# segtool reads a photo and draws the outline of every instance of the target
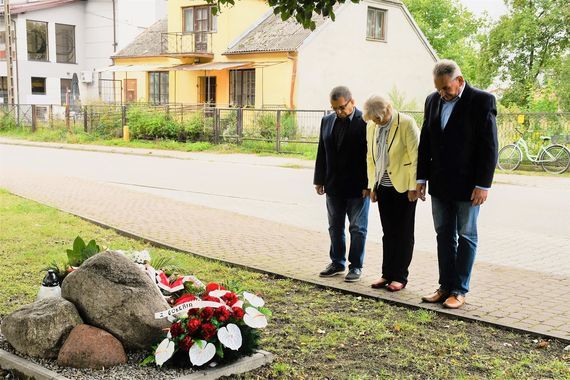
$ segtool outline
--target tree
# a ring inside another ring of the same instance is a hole
[[[465,77],[469,82],[478,86],[486,87],[490,82],[486,76],[480,75],[480,71],[478,54],[480,34],[489,24],[487,17],[477,17],[463,6],[456,0],[404,0],[404,2],[422,31],[432,46],[441,58],[453,59],[460,66]]]
[[[485,66],[489,68],[492,75],[496,75],[508,85],[500,102],[507,106],[516,106],[523,109],[528,109],[537,92],[541,92],[551,80],[555,83],[561,82],[560,76],[568,76],[563,67],[568,66],[570,18],[570,6],[567,0],[504,0],[509,10],[508,15],[502,17],[498,23],[491,31],[488,39],[483,46],[482,51]],[[568,96],[561,92],[560,96]]]

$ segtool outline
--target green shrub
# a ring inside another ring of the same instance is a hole
[[[0,129],[8,130],[15,129],[16,129],[17,126],[16,121],[13,114],[4,111],[0,111]]]
[[[150,108],[145,109],[136,105],[128,108],[127,113],[127,120],[132,138],[139,139],[179,139],[184,129],[182,125],[174,120],[170,115],[158,109]]]
[[[261,137],[268,140],[275,140],[277,133],[276,129],[277,117],[277,112],[263,112],[257,119],[257,126],[256,130],[258,130]],[[280,139],[294,139],[297,135],[297,124],[294,112],[286,111],[281,113],[281,118],[280,122],[281,128]]]
[[[205,132],[205,119],[203,115],[199,113],[194,113],[189,119],[184,121],[182,125],[181,135],[179,136],[179,140],[184,141],[190,141],[195,142],[200,140],[204,138]]]

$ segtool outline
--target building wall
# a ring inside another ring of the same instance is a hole
[[[167,0],[116,0],[115,9],[115,37],[113,31],[113,0],[90,0],[85,2],[85,48],[87,52],[85,59],[86,70],[95,70],[112,65],[111,56],[134,40],[134,38],[146,28],[166,15],[167,7]],[[94,82],[83,86],[85,95],[81,97],[85,101],[95,101],[99,99],[99,78],[106,79],[116,79],[113,73],[98,72],[94,74]]]
[[[400,6],[391,2],[365,0],[358,4],[346,3],[336,13],[336,21],[327,23],[307,39],[299,51],[296,100],[298,108],[311,109],[326,109],[330,107],[328,96],[331,88],[337,85],[345,85],[350,88],[358,105],[362,105],[369,95],[375,93],[386,94],[395,88],[406,96],[407,101],[415,101],[419,110],[422,108],[425,98],[433,89],[431,72],[435,59],[425,46]],[[366,39],[367,11],[369,6],[387,10],[386,35],[386,42],[370,41]]]
[[[15,72],[17,85],[16,101],[22,104],[61,104],[60,78],[71,79],[74,73],[78,73],[84,69],[83,59],[85,55],[84,40],[85,36],[81,25],[84,21],[84,8],[82,2],[78,2],[55,8],[21,14],[14,18],[16,26],[17,72]],[[27,50],[27,31],[26,24],[27,20],[41,21],[48,22],[48,62],[29,61]],[[76,64],[56,63],[56,48],[55,27],[56,23],[75,25],[76,57]],[[46,78],[46,95],[31,94],[31,77],[39,77]],[[6,65],[0,65],[0,75],[6,76]]]
[[[233,6],[223,7],[217,16],[217,32],[212,35],[212,52],[215,54],[214,61],[225,61],[226,57],[220,54],[226,51],[230,43],[243,33],[271,9],[264,0],[240,0]],[[183,8],[193,6],[206,5],[206,2],[202,0],[170,0],[168,3],[168,32],[183,32]]]

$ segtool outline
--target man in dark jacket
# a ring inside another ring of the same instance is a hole
[[[321,122],[319,142],[314,175],[314,183],[317,194],[322,195],[326,193],[326,201],[329,225],[331,263],[320,273],[320,277],[329,277],[345,272],[346,264],[345,221],[347,215],[349,220],[350,244],[348,259],[350,263],[348,272],[344,281],[353,282],[360,280],[363,264],[368,221],[369,197],[366,156],[367,151],[366,138],[366,124],[360,111],[356,109],[351,93],[346,86],[334,87],[330,94],[331,107],[335,112],[323,117]]]
[[[478,240],[477,231],[477,219],[480,206],[485,202],[492,183],[497,157],[496,103],[493,95],[470,86],[464,79],[457,64],[449,59],[437,62],[433,71],[434,83],[437,91],[428,96],[425,105],[424,119],[418,152],[417,188],[419,197],[424,201],[427,181],[432,201],[432,211],[437,240],[440,287],[432,294],[422,297],[423,302],[443,302],[444,307],[455,309],[463,306],[469,287],[470,276],[475,258]]]

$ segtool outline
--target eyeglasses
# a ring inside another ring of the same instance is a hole
[[[353,99],[349,99],[345,104],[337,107],[331,107],[333,111],[338,112],[340,111],[341,112],[345,110],[351,101]]]

